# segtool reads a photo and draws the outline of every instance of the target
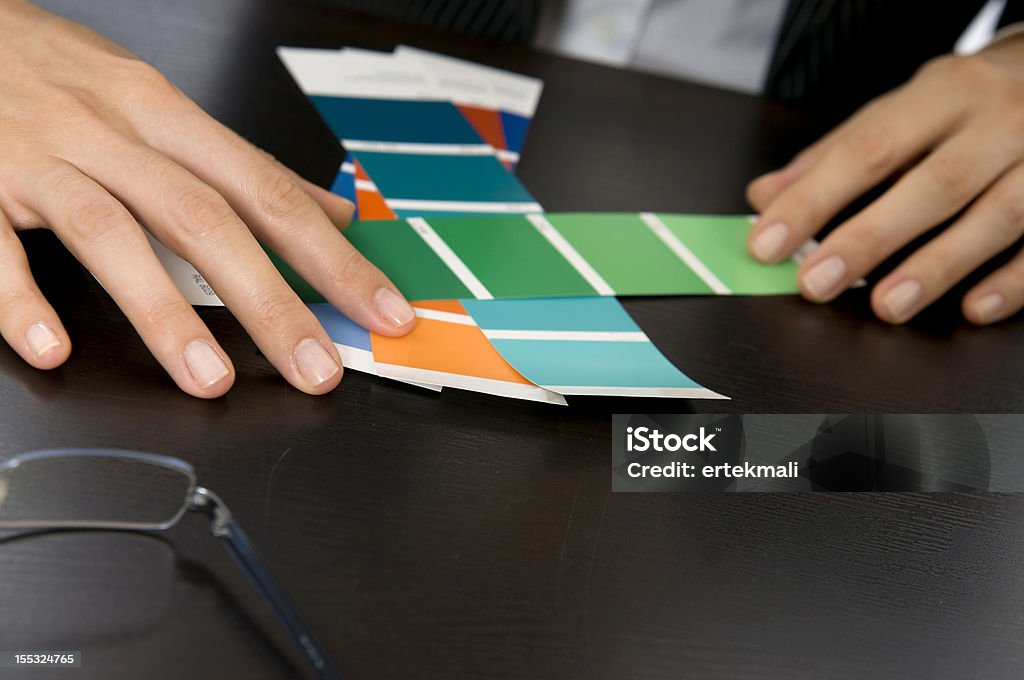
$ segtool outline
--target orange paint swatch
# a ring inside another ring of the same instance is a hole
[[[414,304],[420,312],[414,330],[406,336],[396,338],[371,334],[371,343],[376,369],[379,375],[396,379],[451,387],[551,403],[566,404],[563,397],[535,385],[520,374],[502,358],[458,301],[449,300]]]
[[[356,198],[360,220],[389,220],[398,218],[394,212],[389,208],[381,194],[358,161],[354,159]]]
[[[499,112],[495,110],[476,107],[470,105],[460,104],[456,106],[483,140],[496,149],[507,149],[508,147]]]

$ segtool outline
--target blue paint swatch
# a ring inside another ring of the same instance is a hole
[[[370,141],[445,144],[482,144],[479,136],[453,104],[442,101],[399,100],[386,100],[311,95],[310,99],[337,138]]]
[[[531,121],[531,119],[523,116],[505,111],[500,112],[502,125],[508,148],[513,151],[520,152],[524,144],[526,135]]]
[[[307,305],[320,322],[333,342],[363,350],[371,351],[370,332],[346,317],[330,304],[311,304]]]
[[[502,166],[494,156],[466,156],[359,152],[357,156],[366,173],[371,177],[382,195],[390,199],[459,201],[476,202],[533,203],[534,199],[520,182]]]
[[[330,191],[333,193],[356,203],[356,194],[355,177],[353,172],[348,172],[340,169],[332,184]],[[345,156],[345,162],[349,162],[351,157]],[[358,215],[353,215],[353,219],[357,219]]]

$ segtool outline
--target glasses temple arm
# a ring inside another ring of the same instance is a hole
[[[219,539],[232,559],[254,588],[264,599],[287,630],[314,670],[319,680],[341,680],[342,676],[322,646],[316,639],[287,594],[265,565],[245,533],[234,519],[224,503],[213,492],[197,486],[191,502],[192,508],[208,515],[212,521],[211,528],[213,535]]]

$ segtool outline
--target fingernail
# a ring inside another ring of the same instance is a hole
[[[30,325],[26,331],[26,340],[29,347],[36,356],[40,358],[49,351],[61,345],[61,342],[53,330],[46,324],[40,322]]]
[[[989,323],[995,319],[1002,309],[1004,305],[1004,297],[999,293],[989,293],[976,302],[973,307],[974,313],[978,322],[983,324]]]
[[[916,280],[908,279],[893,287],[884,297],[883,302],[888,309],[894,321],[898,323],[906,320],[918,302],[923,291],[922,285]]]
[[[394,326],[401,327],[413,321],[416,315],[415,311],[403,297],[389,288],[379,288],[375,295],[375,303],[381,316]]]
[[[318,341],[312,338],[305,338],[297,344],[294,351],[294,360],[299,372],[305,381],[312,387],[317,387],[331,378],[340,371],[340,366],[337,362]]]
[[[186,365],[194,380],[200,388],[204,389],[216,383],[229,374],[229,368],[220,356],[208,342],[201,340],[194,340],[185,347],[184,356]]]
[[[839,255],[832,255],[817,264],[808,271],[802,279],[804,287],[816,301],[825,301],[843,278],[847,271],[845,263]]]
[[[789,231],[788,227],[779,221],[764,229],[756,236],[752,242],[752,249],[755,255],[759,260],[766,261],[771,261],[776,259],[782,254],[782,250],[788,237]]]

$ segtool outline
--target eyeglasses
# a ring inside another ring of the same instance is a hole
[[[176,458],[146,453],[107,449],[60,449],[34,452],[14,457],[0,465],[0,529],[25,530],[52,529],[86,529],[148,532],[168,530],[188,512],[200,512],[211,519],[211,534],[219,540],[240,570],[274,613],[310,665],[316,677],[325,680],[339,680],[340,674],[283,589],[267,568],[246,535],[221,499],[211,491],[198,485],[194,470],[188,463]]]

